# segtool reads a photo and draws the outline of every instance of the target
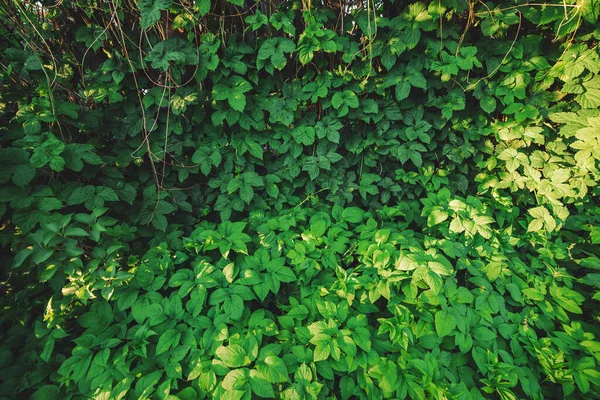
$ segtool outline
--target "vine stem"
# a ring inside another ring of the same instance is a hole
[[[536,3],[524,3],[526,4],[522,4],[494,10],[491,12],[501,12],[519,8],[524,7],[534,7],[538,6],[549,7],[574,8],[578,8],[582,7],[578,4],[576,5],[558,4]],[[475,13],[475,15],[481,15],[489,12],[486,12],[482,11],[482,12]]]
[[[157,172],[152,155],[149,139],[149,132],[147,128],[146,114],[141,96],[141,92],[133,64],[132,63],[127,49],[126,42],[119,18],[117,18],[117,25],[121,34],[125,56],[132,72],[132,75],[136,89],[136,93],[140,105],[142,116],[143,143],[145,143],[147,152],[150,162],[153,175],[157,189],[160,185],[158,178]],[[113,6],[116,13],[118,10],[117,5],[111,0],[108,7]]]
[[[522,24],[522,14],[519,10],[519,23],[515,37],[511,44],[510,48],[504,56],[502,60],[498,65],[491,73],[486,76],[481,78],[474,83],[466,87],[463,92],[474,89],[481,81],[491,78],[500,68],[504,63],[509,55],[512,51],[517,40],[518,39]]]

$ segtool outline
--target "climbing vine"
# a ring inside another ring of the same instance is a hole
[[[595,0],[566,0],[548,2],[451,0],[414,1],[208,0],[7,0],[0,10],[0,238],[2,269],[0,280],[0,398],[65,399],[193,399],[202,398],[369,399],[598,398],[600,394],[600,203],[597,183],[600,178],[600,3]]]

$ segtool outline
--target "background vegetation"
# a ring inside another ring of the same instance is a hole
[[[209,398],[365,399],[600,398],[600,247],[599,165],[600,151],[599,1],[569,0],[541,3],[446,0],[421,1],[63,0],[57,2],[6,0],[2,8],[0,83],[0,240],[1,250],[0,397],[12,399],[184,399]]]

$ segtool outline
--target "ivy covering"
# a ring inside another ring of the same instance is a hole
[[[0,242],[2,256],[0,335],[0,398],[63,399],[441,399],[600,398],[600,190],[596,183],[600,177],[600,3],[596,0],[558,0],[549,2],[450,0],[415,1],[207,0],[9,0],[0,10],[0,130]]]

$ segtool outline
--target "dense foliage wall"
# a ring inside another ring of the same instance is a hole
[[[570,0],[541,3],[444,0],[422,1],[65,0],[7,1],[1,8],[0,119],[0,242],[1,250],[0,397],[44,399],[180,399],[213,398],[363,399],[598,398],[600,394],[600,210],[598,181],[600,153],[600,3],[595,0]]]

